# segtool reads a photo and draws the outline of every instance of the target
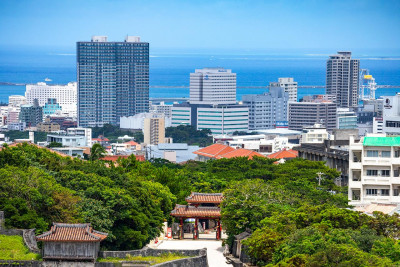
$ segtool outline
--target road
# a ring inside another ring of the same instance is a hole
[[[192,250],[204,248],[207,248],[207,256],[209,267],[216,267],[233,266],[226,263],[226,259],[223,255],[224,248],[222,246],[222,241],[210,240],[203,239],[197,240],[185,239],[183,240],[164,240],[163,243],[158,246],[158,249],[185,249]]]

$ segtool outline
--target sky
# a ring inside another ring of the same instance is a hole
[[[328,50],[374,50],[389,54],[400,49],[400,0],[343,0],[338,1],[312,0],[278,0],[268,1],[250,0],[246,1],[226,0],[149,0],[145,1],[123,0],[0,0],[0,47],[53,48],[61,48],[67,51],[74,51],[76,41],[89,41],[92,35],[107,35],[111,41],[123,41],[126,35],[141,36],[143,41],[148,41],[153,49],[166,50],[194,51],[208,49],[250,52],[268,50],[304,50],[316,53]]]

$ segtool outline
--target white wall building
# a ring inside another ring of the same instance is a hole
[[[400,135],[400,95],[399,93],[394,96],[383,96],[383,133],[385,133],[388,135]]]
[[[63,112],[69,112],[70,116],[77,117],[77,82],[71,82],[66,85],[48,85],[44,82],[40,82],[36,84],[30,84],[26,85],[26,90],[25,94],[26,100],[28,104],[33,104],[34,99],[38,99],[39,105],[44,106],[47,102],[49,98],[57,99],[57,103],[61,106]]]
[[[143,130],[144,128],[144,122],[145,118],[149,118],[158,117],[164,118],[165,123],[165,127],[171,127],[172,123],[172,118],[170,117],[164,116],[164,114],[160,113],[140,113],[133,116],[125,117],[120,117],[120,128],[123,129],[130,129]]]
[[[163,101],[159,103],[161,104],[152,104],[150,107],[150,112],[153,113],[162,113],[167,117],[171,117],[172,115],[172,105],[166,105]]]
[[[349,166],[349,184],[348,197],[350,205],[364,205],[372,203],[383,203],[387,204],[392,203],[400,204],[400,137],[388,137],[383,134],[370,134],[360,139],[359,143],[354,143],[354,138],[350,137]]]
[[[176,106],[172,107],[172,126],[175,127],[181,125],[191,125],[192,123],[192,108],[190,107],[174,107]]]
[[[383,118],[379,117],[374,117],[373,120],[373,133],[383,133]]]
[[[289,101],[293,102],[297,102],[297,91],[298,83],[293,81],[295,80],[292,78],[280,78],[279,77],[278,82],[272,82],[270,83],[270,87],[280,87],[284,88],[285,92],[288,92],[289,96]]]
[[[218,134],[227,134],[232,133],[236,131],[247,131],[249,128],[249,111],[248,107],[244,106],[234,105],[228,106],[201,107],[197,108],[197,130],[206,129],[210,129],[213,135]]]
[[[337,121],[336,128],[339,129],[356,129],[357,127],[357,117],[356,113],[348,108],[337,108]]]
[[[69,128],[67,129],[67,133],[68,135],[85,136],[86,140],[86,146],[88,147],[92,147],[92,129],[90,128]]]
[[[228,145],[235,148],[242,148],[255,151],[260,153],[264,155],[268,155],[285,149],[291,149],[296,145],[289,143],[288,137],[279,137],[277,136],[271,139],[264,135],[247,135],[243,136],[231,136],[232,140],[227,141]]]
[[[329,140],[331,137],[326,128],[324,127],[320,124],[316,124],[313,126],[304,128],[303,131],[301,139],[301,143],[323,143],[325,139],[326,140]]]
[[[27,104],[26,96],[18,95],[12,95],[10,96],[9,97],[8,106],[11,107],[21,107],[19,106]],[[33,102],[32,103],[33,105]]]
[[[195,72],[190,74],[190,104],[236,104],[236,73],[232,73],[231,69],[217,68],[204,68],[202,69],[196,69]]]

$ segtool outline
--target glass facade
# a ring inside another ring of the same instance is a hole
[[[149,43],[143,42],[77,42],[77,69],[78,91],[78,117],[79,125],[83,127],[88,127],[101,126],[105,124],[109,124],[118,125],[120,116],[132,116],[138,113],[148,112],[149,108]]]

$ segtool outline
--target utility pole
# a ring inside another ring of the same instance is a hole
[[[318,177],[316,178],[318,181],[320,187],[321,184],[321,180],[325,179],[321,176],[325,174],[321,172],[319,172],[317,173]]]

